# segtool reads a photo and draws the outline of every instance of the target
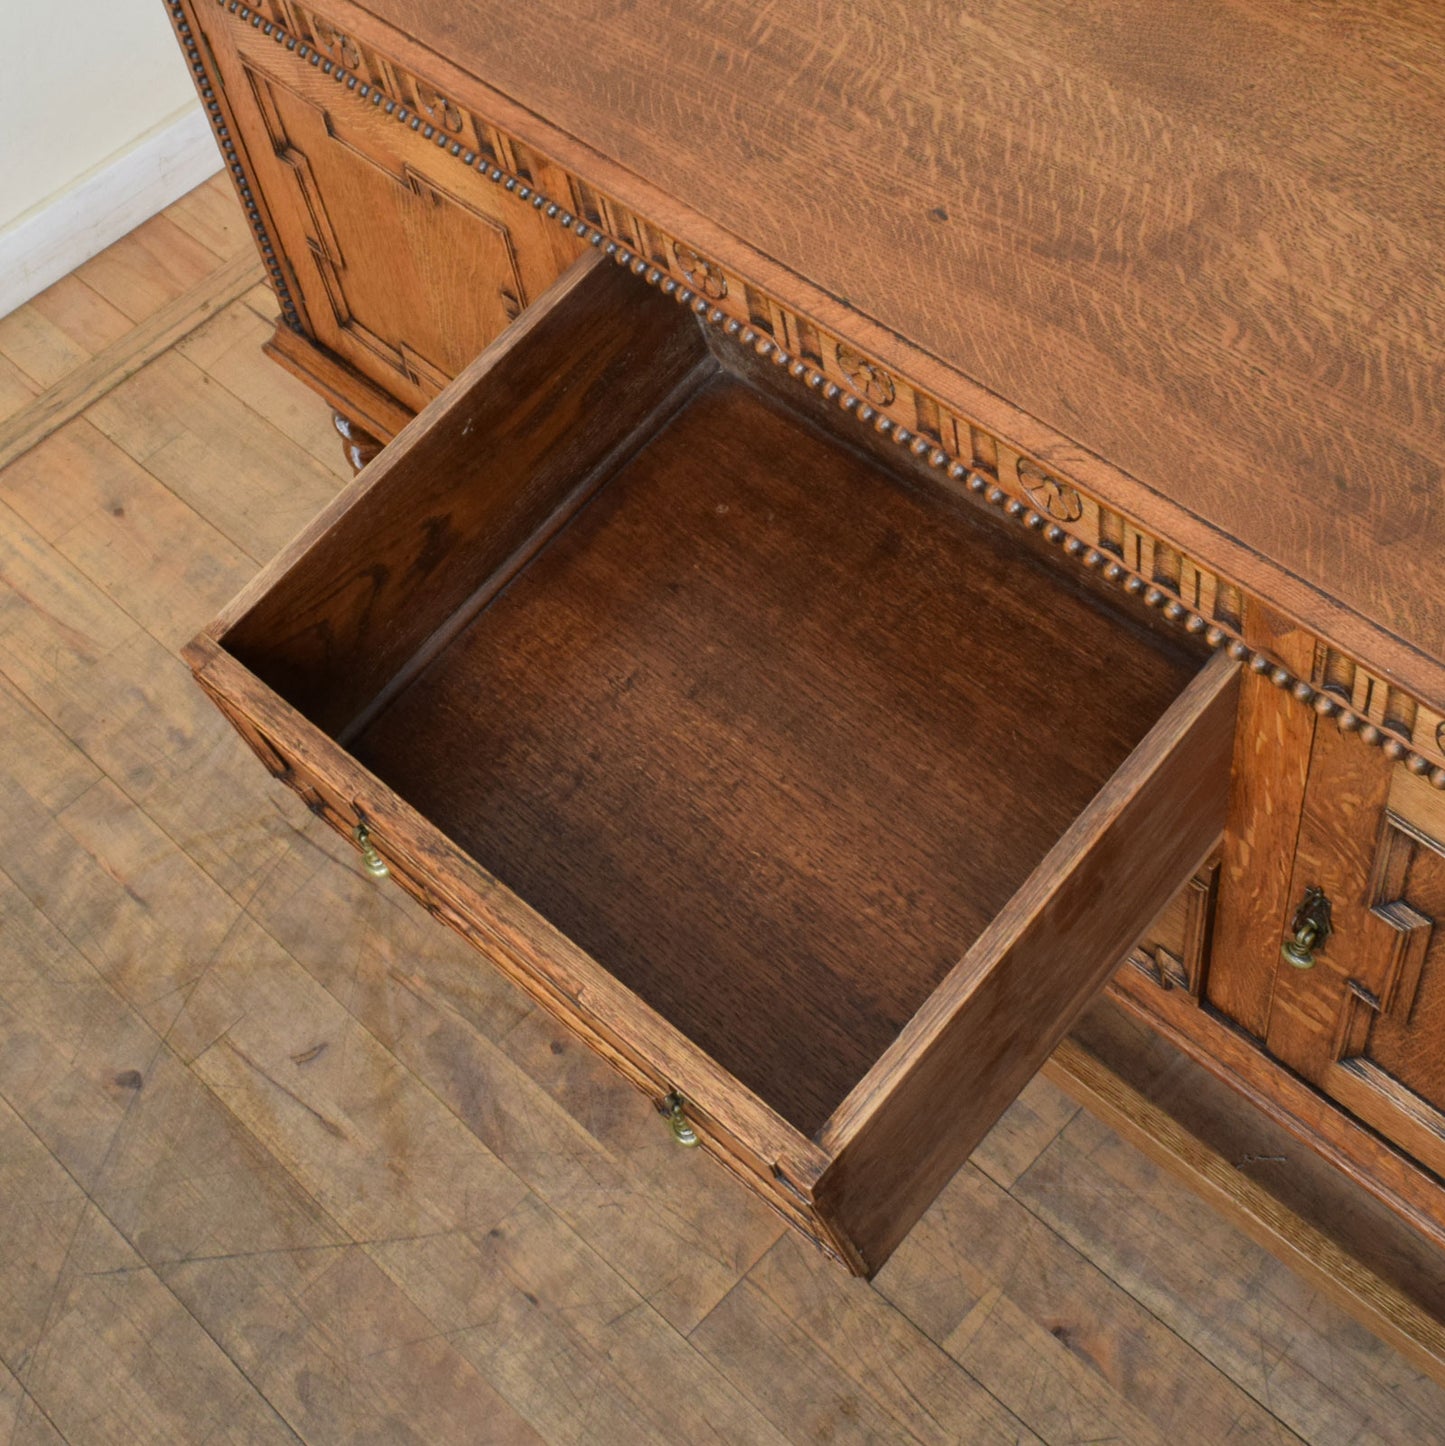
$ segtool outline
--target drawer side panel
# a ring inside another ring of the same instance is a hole
[[[1133,754],[824,1129],[819,1142],[835,1158],[814,1191],[821,1212],[852,1242],[870,1272],[878,1268],[1113,972],[1120,958],[1216,845],[1224,825],[1238,694],[1238,666],[1219,654]]]

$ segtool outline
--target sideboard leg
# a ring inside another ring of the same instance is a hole
[[[343,442],[344,453],[354,472],[358,472],[378,454],[383,445],[378,439],[340,412],[333,412],[334,425]]]

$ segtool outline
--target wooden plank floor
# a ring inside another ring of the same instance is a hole
[[[1445,1442],[1445,1394],[1042,1080],[1033,1083],[871,1286],[847,1279],[801,1244],[705,1157],[672,1147],[651,1109],[394,890],[363,878],[354,854],[266,777],[188,680],[175,652],[347,476],[325,406],[259,353],[274,313],[235,203],[217,179],[0,323],[0,1161],[0,1442],[40,1442],[848,1442]]]

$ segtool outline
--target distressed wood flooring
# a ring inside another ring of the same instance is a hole
[[[274,312],[235,202],[217,177],[0,324],[0,1442],[773,1443],[1445,1443],[1445,1394],[1045,1081],[1033,1083],[871,1286],[847,1279],[793,1237],[707,1158],[673,1148],[651,1109],[395,890],[365,879],[354,854],[268,779],[189,681],[175,651],[347,477],[325,405],[260,354]]]

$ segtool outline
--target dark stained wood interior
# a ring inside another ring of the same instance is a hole
[[[358,759],[803,1131],[816,1130],[1177,694],[1195,668],[1188,655],[1126,625],[1013,549],[963,503],[901,483],[736,381],[721,375],[611,481],[350,747]]]

